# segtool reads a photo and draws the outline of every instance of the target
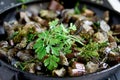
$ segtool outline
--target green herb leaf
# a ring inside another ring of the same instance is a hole
[[[70,28],[69,29],[74,31],[77,30],[75,25],[72,24],[74,23],[70,23]]]
[[[35,49],[35,53],[36,52],[38,57],[40,60],[43,59],[46,54],[46,49],[44,45],[44,42],[43,41],[39,39],[38,41],[37,39],[36,45],[35,43],[33,49]]]
[[[35,36],[34,34],[28,34],[27,37],[27,41],[28,43],[32,41],[33,41],[33,40]]]
[[[55,57],[57,56],[51,55],[45,60],[44,61],[44,65],[50,70],[52,70],[58,67],[58,64],[57,63],[59,62],[59,58]]]
[[[57,63],[55,63],[57,58],[58,56],[59,58],[61,50],[64,54],[66,54],[71,52],[71,48],[74,43],[77,42],[83,45],[83,43],[82,43],[80,38],[76,37],[75,36],[70,34],[70,30],[76,30],[75,25],[74,25],[71,23],[69,28],[67,28],[62,24],[58,24],[58,20],[54,20],[56,21],[49,22],[50,29],[47,31],[45,31],[39,34],[35,44],[34,46],[35,52],[36,52],[38,57],[40,60],[44,58],[44,56],[46,56],[50,55],[47,59],[47,61],[45,58],[45,67],[46,65],[48,69],[51,70],[55,67],[56,68]]]
[[[51,22],[49,22],[50,29],[54,28],[54,26],[55,28],[58,23],[58,19],[57,19]]]
[[[81,13],[78,7],[79,6],[79,2],[77,2],[75,6],[75,14],[80,14]]]
[[[80,56],[84,57],[86,60],[93,58],[93,57],[98,58],[99,56],[98,52],[97,52],[99,48],[98,44],[99,45],[100,44],[93,42],[90,43],[86,45],[83,46],[85,47],[82,47],[81,51]]]

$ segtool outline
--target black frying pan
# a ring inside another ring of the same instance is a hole
[[[3,73],[0,73],[0,78],[1,78],[0,80],[102,80],[106,79],[111,75],[115,73],[119,68],[120,70],[120,64],[118,64],[108,69],[98,72],[78,77],[66,77],[62,78],[54,77],[49,77],[44,75],[40,75],[38,76],[34,74],[28,73],[15,68],[7,63],[7,59],[5,58],[4,58],[0,60],[0,71]],[[88,1],[81,0],[80,2],[81,6],[85,4],[89,8],[95,12],[99,17],[102,16],[104,11],[109,10],[110,12],[110,19],[109,23],[110,25],[113,24],[120,24],[120,14],[115,11],[112,10],[107,8],[104,6],[99,5],[92,3]],[[9,21],[15,19],[15,14],[16,10],[19,10],[21,5],[23,4],[18,4],[20,5],[15,5],[15,6],[6,10],[1,13],[0,14],[0,40],[2,40],[6,38],[6,36],[4,28],[2,27],[3,23],[3,21]],[[71,1],[69,0],[63,0],[64,4],[64,7],[67,8],[73,8],[75,5],[76,1],[72,0]],[[33,6],[31,5],[35,4],[39,5],[41,3],[43,4],[48,2],[51,0],[40,0],[38,1],[33,1],[26,3],[24,3],[28,6]]]

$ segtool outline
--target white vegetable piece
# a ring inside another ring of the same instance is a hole
[[[110,26],[103,20],[101,21],[100,22],[100,27],[102,31],[107,32],[110,30]]]

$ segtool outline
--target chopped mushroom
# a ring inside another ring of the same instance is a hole
[[[83,15],[88,16],[86,17],[90,17],[94,16],[94,12],[93,11],[89,9],[85,9]]]
[[[26,12],[25,12],[19,11],[21,12],[18,12],[16,16],[20,23],[27,23],[31,22],[30,18],[29,17]]]
[[[102,31],[106,32],[110,31],[110,26],[103,20],[101,21],[100,22],[100,27]]]
[[[107,35],[106,37],[103,33],[99,32],[98,32],[94,34],[94,38],[95,36],[94,40],[97,42],[102,43],[108,41]]]
[[[35,73],[35,63],[30,63],[26,64],[24,68],[30,73]]]
[[[62,52],[60,55],[60,61],[62,65],[68,66],[69,64],[69,63],[66,57]]]
[[[86,71],[85,68],[84,64],[76,62],[73,62],[71,66],[73,66],[68,68],[68,72],[70,76],[80,76],[84,74],[85,74]]]
[[[27,38],[25,37],[21,40],[22,41],[15,46],[15,47],[19,49],[22,49],[26,47],[27,43]]]
[[[7,53],[8,58],[10,59],[14,57],[15,57],[16,53],[17,55],[18,49],[14,48],[10,49],[9,49]]]
[[[63,21],[67,23],[69,22],[72,17],[74,13],[74,9],[64,9],[63,11],[62,9],[61,16],[63,17]]]
[[[78,69],[85,70],[84,64],[76,62],[73,62],[72,64],[72,68]]]
[[[27,46],[26,49],[33,49],[34,43],[36,42],[32,41],[34,42],[30,42]]]
[[[103,15],[103,18],[107,23],[110,19],[109,11],[105,11]]]
[[[7,31],[7,34],[10,38],[14,32],[12,25],[11,26],[8,22],[4,22],[4,25],[3,25],[6,31]]]
[[[101,62],[99,66],[100,69],[106,69],[108,66],[108,64],[103,62]]]
[[[110,44],[110,48],[113,49],[117,48],[117,43],[115,42],[111,42]]]
[[[83,24],[82,29],[83,27],[83,31],[81,32],[87,32],[93,29],[92,28],[92,27],[86,24]]]
[[[115,57],[119,56],[119,53],[117,52],[110,51],[109,55],[107,56],[111,57]]]
[[[86,68],[86,69],[88,73],[92,73],[97,71],[99,67],[99,65],[90,61],[88,63],[87,61]]]
[[[26,50],[22,51],[19,51],[16,55],[20,60],[24,61],[28,61],[28,60],[32,59],[32,54],[31,56],[32,51],[30,50]]]
[[[60,11],[64,9],[64,7],[58,2],[54,0],[51,0],[50,4],[48,8],[50,9],[48,10],[59,11]]]
[[[55,12],[48,10],[41,10],[40,12],[40,16],[49,20],[50,19],[54,19],[58,16],[57,15]]]
[[[113,32],[118,33],[116,32],[120,32],[120,25],[118,24],[119,25],[114,25],[112,26]]]
[[[37,22],[41,25],[44,26],[48,26],[48,22],[40,17],[36,15],[33,15],[32,19]]]
[[[0,48],[0,58],[4,57],[5,55],[7,58],[7,50],[2,48],[1,50]]]
[[[0,48],[4,48],[9,46],[8,42],[6,41],[1,41],[0,44]]]
[[[61,69],[57,69],[52,71],[52,74],[53,76],[64,77],[66,73],[66,69],[65,69],[62,67]]]
[[[74,69],[70,67],[69,66],[68,71],[69,75],[72,76],[80,76],[84,74],[85,74],[85,69]]]

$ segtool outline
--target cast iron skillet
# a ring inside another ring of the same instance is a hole
[[[2,75],[0,72],[0,78],[1,78],[0,80],[43,80],[41,79],[46,80],[101,80],[106,79],[111,75],[115,73],[119,68],[120,70],[120,64],[118,64],[108,69],[98,72],[93,73],[78,77],[66,77],[62,78],[54,77],[50,77],[43,75],[37,75],[26,72],[20,70],[15,68],[7,63],[7,59],[5,58],[1,58],[0,63],[0,71],[2,71]],[[99,5],[92,3],[88,1],[81,0],[80,2],[81,6],[85,4],[89,8],[95,12],[96,12],[96,13],[99,17],[102,16],[104,11],[109,10],[110,12],[110,19],[109,23],[110,25],[113,24],[120,24],[120,14],[115,11],[112,10],[107,8],[104,6]],[[4,28],[2,27],[3,23],[3,21],[9,21],[14,19],[16,17],[14,17],[16,9],[17,10],[21,8],[19,7],[23,4],[18,4],[13,7],[6,10],[1,13],[0,14],[0,40],[2,40],[6,38],[6,36]],[[67,8],[73,8],[75,5],[76,1],[72,0],[71,1],[69,0],[63,0],[64,4],[64,7]],[[38,1],[33,1],[26,3],[24,3],[25,5],[30,6],[34,4],[46,3],[47,2],[51,0],[40,0]]]

